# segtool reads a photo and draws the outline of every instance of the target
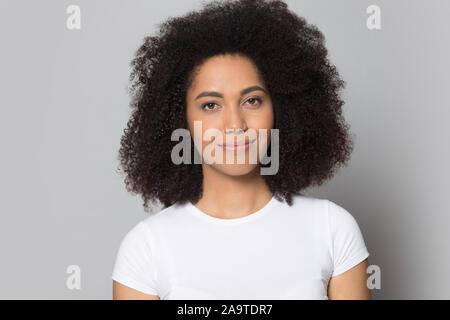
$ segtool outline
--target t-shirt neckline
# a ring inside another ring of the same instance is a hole
[[[226,219],[214,217],[206,213],[199,209],[189,201],[188,201],[186,206],[188,211],[192,214],[202,219],[207,222],[222,225],[233,225],[251,221],[259,218],[263,216],[271,210],[275,206],[276,200],[274,194],[271,199],[267,202],[265,206],[255,212],[249,214],[245,216],[237,218]]]

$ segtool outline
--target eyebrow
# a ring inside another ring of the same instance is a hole
[[[221,93],[213,91],[207,91],[199,94],[195,99],[196,100],[202,97],[208,96],[212,96],[216,97],[223,98],[223,96]],[[241,96],[253,91],[260,90],[266,93],[266,90],[259,86],[254,86],[244,89],[240,92]]]

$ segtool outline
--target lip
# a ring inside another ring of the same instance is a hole
[[[247,150],[249,149],[249,145],[256,141],[256,138],[253,139],[247,142],[243,143],[225,144],[218,144],[218,146],[223,148],[225,150],[233,150],[231,151],[238,150]]]

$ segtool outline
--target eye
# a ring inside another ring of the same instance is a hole
[[[210,111],[214,110],[214,108],[210,108],[210,106],[215,106],[216,104],[217,103],[210,102],[208,103],[206,103],[201,106],[202,111],[203,110]]]
[[[262,103],[262,99],[258,97],[254,97],[250,98],[246,101],[251,103],[250,104],[250,105],[255,106],[258,104],[261,104]]]

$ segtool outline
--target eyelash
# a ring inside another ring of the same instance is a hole
[[[264,101],[261,98],[257,97],[250,97],[246,102],[249,100],[255,100],[260,104]],[[214,111],[212,110],[208,110],[206,107],[206,106],[212,104],[216,104],[213,102],[210,102],[203,104],[201,107],[202,110],[210,111]],[[250,104],[253,106],[255,106],[255,104]]]

